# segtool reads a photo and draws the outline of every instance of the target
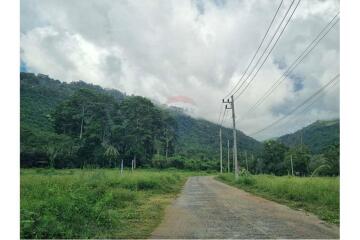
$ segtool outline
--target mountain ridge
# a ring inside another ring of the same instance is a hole
[[[316,154],[321,153],[322,150],[328,146],[334,144],[338,144],[340,141],[340,119],[332,119],[330,120],[318,120],[310,124],[299,130],[292,133],[286,134],[277,138],[277,142],[278,141],[290,147],[292,147],[301,144],[301,142],[309,147],[312,153]]]

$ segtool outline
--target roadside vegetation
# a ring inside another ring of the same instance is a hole
[[[159,222],[163,214],[164,207],[173,199],[180,190],[187,177],[192,174],[191,172],[146,170],[126,171],[121,176],[119,170],[102,169],[86,170],[75,169],[67,170],[39,169],[21,169],[21,238],[147,238]]]
[[[339,224],[339,217],[340,199],[339,188],[340,186],[339,177],[302,177],[284,176],[262,175],[256,175],[242,174],[237,181],[233,174],[222,174],[217,177],[217,179],[234,186],[268,199],[276,201],[280,203],[285,204],[293,208],[306,210],[315,214],[327,222]]]

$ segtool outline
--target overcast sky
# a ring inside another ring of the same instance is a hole
[[[259,44],[280,2],[265,0],[213,0],[209,1],[197,0],[181,1],[102,0],[21,0],[21,63],[30,72],[47,74],[53,78],[68,82],[80,80],[119,90],[131,94],[141,95],[165,103],[169,96],[183,95],[192,98],[196,103],[198,116],[214,122],[218,122],[220,101],[231,89],[239,79]],[[248,134],[260,129],[287,113],[326,83],[339,72],[339,25],[338,23],[320,43],[295,70],[258,109],[238,123],[238,129]],[[339,10],[339,1],[327,0],[302,0],[288,26],[264,65],[250,86],[236,102],[236,114],[241,119],[251,105],[280,77],[291,63],[335,15]],[[299,114],[285,122],[253,137],[262,140],[291,132],[318,119],[331,119],[339,117],[339,89],[338,85],[325,92],[307,112]],[[284,15],[292,0],[285,0],[279,12],[279,19]],[[226,120],[225,125],[230,126],[230,121]]]

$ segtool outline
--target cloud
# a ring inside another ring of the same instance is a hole
[[[219,114],[219,102],[230,89],[234,86],[257,47],[280,1],[253,0],[233,1],[207,1],[203,0],[173,1],[161,0],[157,1],[65,0],[21,0],[21,60],[29,71],[45,73],[54,78],[68,82],[80,80],[118,89],[129,94],[139,94],[164,103],[169,96],[182,95],[193,98],[198,107],[198,116],[216,122]],[[246,117],[237,127],[246,133],[250,133],[262,128],[287,112],[298,103],[317,90],[339,71],[339,27],[338,24],[293,73],[254,113]],[[273,83],[335,14],[339,8],[339,1],[327,1],[303,0],[273,52],[246,92],[236,101],[236,113],[240,119],[249,108]],[[306,116],[298,116],[296,123],[291,121],[276,128],[271,129],[255,137],[262,139],[280,135],[295,127],[299,127],[317,119],[335,118],[339,116],[339,91],[335,90],[324,95]],[[283,15],[291,1],[284,1],[285,5],[279,11]],[[230,126],[230,121],[225,121],[226,125]]]

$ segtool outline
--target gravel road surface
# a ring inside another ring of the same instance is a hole
[[[304,239],[330,239],[339,238],[339,228],[333,225],[327,224],[311,214],[291,209],[286,206],[255,196],[244,191],[227,185],[216,180],[209,176],[190,177],[186,183],[180,195],[166,210],[164,219],[152,234],[151,238],[161,239],[168,238],[173,239],[210,238],[225,239],[229,238],[244,239],[284,238],[289,239],[299,238]]]

